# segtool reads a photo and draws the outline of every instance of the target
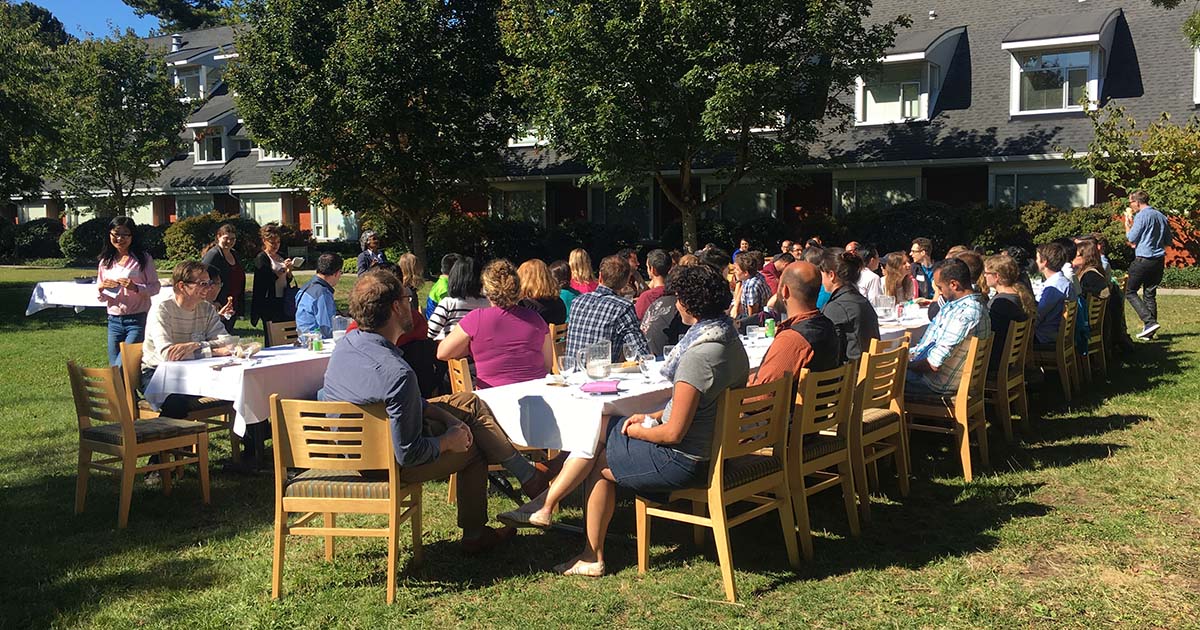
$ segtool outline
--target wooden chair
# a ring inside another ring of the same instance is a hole
[[[1078,391],[1080,388],[1074,330],[1078,307],[1074,300],[1068,300],[1064,305],[1062,317],[1053,347],[1034,345],[1031,353],[1034,366],[1057,371],[1066,401],[1071,402],[1073,391]]]
[[[1107,380],[1107,368],[1108,360],[1106,355],[1108,346],[1104,336],[1108,308],[1107,303],[1111,296],[1107,289],[1099,296],[1088,296],[1087,301],[1088,308],[1089,336],[1085,353],[1078,356],[1080,363],[1080,370],[1088,383],[1092,382],[1094,373],[1098,371],[1102,380]]]
[[[266,329],[266,340],[267,346],[275,346],[291,344],[295,342],[299,336],[296,321],[292,320],[291,321],[269,322]]]
[[[1004,350],[999,364],[994,374],[989,374],[985,384],[985,404],[995,409],[995,417],[1000,421],[1007,442],[1012,443],[1014,439],[1012,416],[1015,409],[1024,429],[1028,429],[1030,421],[1028,400],[1025,377],[1025,367],[1033,335],[1034,319],[1030,318],[1023,322],[1010,322],[1004,341]]]
[[[851,417],[850,440],[850,452],[862,520],[870,520],[870,486],[878,487],[877,461],[889,455],[893,457],[901,496],[909,495],[910,453],[907,433],[904,429],[904,387],[907,370],[908,346],[903,345],[890,351],[864,353],[860,359],[858,373],[858,392],[855,398],[856,409]]]
[[[158,417],[159,413],[153,410],[146,400],[138,400],[136,392],[141,383],[141,368],[143,353],[143,344],[121,342],[121,368],[124,379],[126,402],[138,420]],[[234,430],[235,411],[230,401],[207,397],[201,397],[185,419],[207,423],[209,433],[227,429],[229,433],[232,457],[236,460],[240,455],[240,439]]]
[[[797,386],[796,403],[793,413],[786,454],[786,467],[802,552],[806,560],[813,559],[813,547],[807,498],[840,484],[851,534],[857,537],[860,533],[849,438],[850,422],[855,391],[854,363],[848,363],[840,367],[822,372],[801,371]],[[818,482],[810,486],[805,480],[809,476],[820,478]]]
[[[968,483],[973,478],[970,454],[970,435],[974,431],[979,447],[981,465],[986,468],[989,464],[984,391],[993,336],[983,339],[974,336],[969,340],[968,351],[955,395],[914,396],[910,391],[905,396],[906,421],[909,429],[954,435],[960,456],[964,478]],[[925,418],[937,423],[916,423],[913,418]]]
[[[198,464],[203,502],[209,505],[210,495],[208,464],[208,435],[205,424],[181,419],[163,418],[135,421],[125,398],[118,388],[122,386],[119,369],[115,366],[100,368],[83,368],[70,361],[67,365],[76,410],[80,436],[75,507],[75,514],[83,513],[90,471],[94,469],[121,475],[118,528],[127,527],[135,475],[161,470],[164,494],[170,494],[173,483],[167,469],[193,463]],[[174,455],[174,461],[163,460],[155,464],[138,465],[138,458],[160,453]],[[92,453],[103,453],[112,457],[93,460]]]
[[[559,374],[558,357],[565,355],[566,350],[567,330],[567,323],[562,324],[550,324],[548,333],[552,343],[553,357],[552,374]]]
[[[447,360],[450,384],[452,393],[468,393],[473,392],[473,382],[467,358],[459,358]]]
[[[325,559],[333,561],[335,536],[386,537],[388,545],[386,602],[394,602],[396,583],[396,562],[400,524],[407,520],[411,522],[414,565],[422,560],[421,523],[422,484],[402,482],[393,452],[388,419],[382,404],[360,407],[350,403],[284,400],[274,393],[271,398],[276,490],[272,587],[272,599],[279,599],[282,594],[282,576],[287,535],[323,536],[325,540]],[[337,527],[335,517],[340,513],[388,515],[388,526],[379,528]],[[289,481],[286,474],[289,468],[307,468]],[[322,528],[308,525],[319,515],[323,516]],[[378,476],[364,476],[363,471],[381,472]],[[292,514],[303,514],[297,520],[289,522]]]
[[[694,524],[696,543],[703,543],[704,527],[713,530],[726,598],[730,602],[736,601],[737,593],[733,572],[730,533],[731,528],[771,511],[777,511],[784,534],[784,544],[792,567],[799,567],[792,499],[783,455],[786,449],[792,380],[789,372],[779,379],[759,386],[728,390],[720,397],[712,448],[712,456],[707,485],[703,488],[677,491],[671,494],[668,503],[680,500],[690,501],[691,511],[683,512],[654,504],[641,497],[636,498],[638,574],[646,573],[649,561],[650,517],[657,517]],[[738,502],[753,503],[757,506],[732,518],[727,513],[728,506]]]
[[[880,354],[892,351],[903,346],[910,347],[912,339],[912,331],[906,331],[902,336],[888,340],[872,339],[870,344],[869,351],[872,354]]]

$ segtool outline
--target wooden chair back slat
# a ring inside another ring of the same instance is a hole
[[[558,360],[560,356],[564,356],[566,351],[567,335],[568,326],[565,322],[564,324],[550,324],[548,334],[550,338],[552,347],[552,374],[559,374]]]
[[[469,393],[473,392],[473,380],[470,372],[468,359],[464,358],[452,359],[447,361],[449,369],[449,378],[452,393]]]
[[[854,363],[848,363],[843,366],[822,372],[812,372],[806,369],[802,370],[796,397],[796,411],[800,419],[800,433],[806,435],[836,429],[843,432],[850,410],[854,388]]]
[[[896,349],[902,346],[911,346],[912,336],[911,331],[906,331],[902,336],[887,340],[875,339],[871,339],[869,350],[870,354],[882,354]]]
[[[1073,356],[1074,352],[1074,335],[1076,319],[1078,314],[1078,304],[1073,300],[1068,300],[1064,305],[1062,318],[1056,339],[1056,350],[1060,352],[1070,352]]]
[[[277,394],[271,397],[275,412],[272,424],[274,447],[277,469],[298,468],[310,468],[340,470],[390,469],[395,463],[386,412],[382,404],[363,407],[347,403],[279,399]]]
[[[862,409],[888,408],[894,400],[903,400],[903,389],[907,367],[908,345],[903,344],[891,350],[877,352],[871,351],[864,354],[859,363],[859,385],[862,390]]]
[[[983,403],[992,343],[996,335],[989,335],[985,340],[975,336],[970,339],[966,364],[961,374],[958,392],[959,396],[966,395],[968,401]]]
[[[137,416],[136,390],[141,386],[141,367],[143,355],[143,343],[134,343],[120,342],[121,370],[124,383],[126,402],[133,415]]]
[[[118,389],[121,385],[120,369],[115,366],[100,368],[85,368],[77,365],[70,360],[67,365],[80,430],[90,428],[96,423],[120,423],[122,427],[123,445],[131,445],[135,444],[135,435],[129,410],[125,403],[123,392]]]
[[[1006,348],[997,367],[997,372],[995,381],[1002,390],[1011,378],[1022,374],[1027,362],[1034,322],[1034,318],[1029,318],[1022,322],[1010,322],[1004,343]]]
[[[718,420],[721,429],[714,433],[714,459],[727,459],[753,453],[765,448],[783,449],[786,445],[787,415],[790,404],[792,377],[790,373],[786,373],[777,380],[755,386],[728,389],[718,402]]]
[[[267,327],[267,342],[268,346],[275,346],[291,344],[295,342],[299,336],[296,323],[293,319],[292,321],[270,322]]]

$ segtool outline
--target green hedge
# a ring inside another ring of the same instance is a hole
[[[65,229],[60,220],[56,219],[42,218],[19,224],[14,228],[12,257],[16,259],[35,258],[57,258],[62,256],[58,242]]]
[[[1163,280],[1161,286],[1164,288],[1177,288],[1200,289],[1200,267],[1194,266],[1192,267],[1169,267],[1164,270]]]
[[[0,222],[0,262],[8,262],[15,259],[15,236],[16,228],[15,224],[5,220]]]
[[[109,226],[112,218],[104,217],[94,217],[63,233],[59,240],[59,246],[63,256],[72,261],[95,261],[98,257],[109,237]],[[164,241],[165,226],[157,226],[138,224],[137,229],[142,243],[148,253],[156,260],[161,260],[166,257],[166,249]]]

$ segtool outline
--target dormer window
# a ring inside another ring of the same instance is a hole
[[[193,99],[203,98],[204,94],[204,81],[202,75],[202,68],[197,66],[176,69],[175,80],[176,85],[182,89],[184,93],[184,98]]]
[[[857,79],[855,108],[857,125],[887,124],[929,119],[936,106],[937,98],[941,91],[945,71],[953,59],[960,37],[965,31],[965,27],[901,33],[883,60],[877,73]]]
[[[196,164],[205,163],[221,163],[225,162],[224,138],[223,127],[209,127],[195,130],[195,160]]]
[[[1011,54],[1010,115],[1076,112],[1098,108],[1116,24],[1123,13],[1119,9],[1108,11],[1097,11],[1056,16],[1036,16],[1013,27],[1000,46]]]

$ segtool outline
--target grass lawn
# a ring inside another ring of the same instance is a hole
[[[886,481],[892,499],[878,498],[861,538],[850,538],[836,491],[813,501],[816,559],[794,574],[787,566],[776,519],[761,519],[734,530],[733,556],[743,606],[725,605],[714,551],[694,548],[686,528],[657,521],[649,575],[637,577],[631,502],[620,503],[608,544],[611,577],[591,581],[552,576],[547,569],[576,552],[581,540],[568,534],[530,532],[494,555],[478,558],[461,555],[444,482],[426,484],[425,565],[410,568],[406,546],[402,547],[397,602],[384,605],[385,557],[381,541],[343,539],[334,563],[326,563],[318,539],[290,539],[282,602],[269,600],[273,488],[270,476],[234,476],[214,470],[211,507],[202,507],[194,471],[169,496],[136,485],[128,530],[116,530],[117,481],[109,475],[93,475],[84,515],[72,514],[77,436],[65,367],[68,359],[99,366],[105,359],[105,329],[99,308],[77,315],[63,309],[23,317],[33,281],[72,277],[76,270],[0,270],[0,356],[7,357],[0,379],[0,503],[5,544],[0,547],[0,628],[62,627],[281,628],[660,626],[913,627],[1196,627],[1200,604],[1200,384],[1200,297],[1161,297],[1164,331],[1156,342],[1139,345],[1129,365],[1113,370],[1111,382],[1067,406],[1052,386],[1033,394],[1037,420],[1018,445],[1006,445],[998,430],[991,435],[993,470],[964,485],[943,439],[915,436],[913,493],[901,501]],[[213,458],[228,457],[228,441],[214,433]],[[493,513],[509,508],[499,497],[492,497]]]

